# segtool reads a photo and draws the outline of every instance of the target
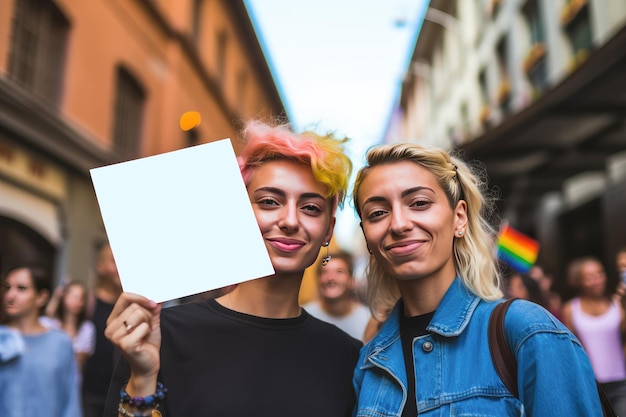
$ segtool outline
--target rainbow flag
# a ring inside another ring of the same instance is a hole
[[[518,272],[524,273],[528,272],[535,262],[539,251],[539,242],[529,237],[514,229],[507,224],[505,224],[500,231],[497,242],[498,250],[498,257]]]

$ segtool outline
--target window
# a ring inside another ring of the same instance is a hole
[[[566,4],[562,11],[561,20],[570,41],[572,49],[572,59],[571,66],[575,67],[584,61],[587,57],[589,53],[593,48],[592,33],[590,23],[589,8],[586,0],[569,0]]]
[[[217,55],[216,59],[217,65],[217,78],[219,82],[223,82],[224,80],[226,61],[226,57],[227,43],[228,39],[226,31],[223,30],[218,33],[217,39]]]
[[[547,64],[545,58],[543,58],[534,63],[534,64],[527,72],[529,80],[532,86],[532,96],[535,100],[548,87],[547,70]]]
[[[55,105],[60,101],[62,81],[67,43],[70,26],[69,22],[51,0],[16,0],[8,67],[9,78],[41,98]]]
[[[523,11],[529,27],[530,34],[531,40],[531,44],[544,43],[545,41],[545,29],[540,15],[538,1],[536,0],[529,0],[525,6]]]
[[[192,17],[192,37],[193,41],[197,46],[201,35],[201,25],[203,6],[203,0],[194,0],[193,3],[192,14],[191,19]]]
[[[567,31],[572,44],[573,53],[575,54],[582,50],[590,51],[592,44],[592,39],[591,30],[588,13],[588,8],[586,8],[578,13],[576,17],[568,24]]]
[[[510,112],[511,96],[511,85],[508,73],[507,57],[506,42],[506,38],[503,38],[498,44],[496,53],[499,73],[499,82],[496,99],[502,111],[506,114]]]
[[[118,67],[116,83],[116,93],[114,115],[114,143],[115,149],[122,161],[125,160],[133,159],[139,156],[139,147],[141,140],[142,126],[146,95],[144,90],[136,79],[124,67]]]
[[[246,93],[248,82],[248,74],[243,70],[237,74],[236,95],[237,107],[242,115],[245,111]]]
[[[529,0],[523,10],[526,21],[528,25],[531,46],[527,52],[523,62],[524,69],[532,86],[532,93],[534,99],[547,88],[546,42],[545,41],[545,29],[541,17],[539,7],[537,0]]]
[[[491,112],[487,82],[487,76],[486,71],[484,68],[479,75],[479,83],[480,93],[482,101],[479,117],[480,123],[483,128],[488,127],[491,115]]]

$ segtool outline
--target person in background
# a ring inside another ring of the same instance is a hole
[[[536,281],[527,274],[522,273],[515,271],[511,271],[505,280],[506,284],[505,296],[508,298],[519,298],[528,300],[545,307],[545,301],[538,282]]]
[[[102,417],[115,360],[114,346],[105,336],[106,321],[122,291],[122,287],[117,268],[110,245],[105,242],[98,251],[95,265],[96,279],[95,288],[89,298],[88,309],[88,316],[95,326],[95,348],[93,354],[86,360],[83,370],[82,393],[84,417]]]
[[[617,270],[618,271],[619,279],[622,283],[626,284],[626,246],[621,246],[618,250],[615,258]]]
[[[242,282],[218,298],[171,307],[166,309],[142,296],[124,292],[117,302],[107,323],[106,335],[121,352],[124,360],[116,367],[104,416],[148,414],[156,409],[165,416],[252,416],[345,417],[350,415],[355,402],[351,379],[361,343],[336,327],[313,317],[300,307],[298,298],[304,271],[315,262],[321,248],[328,245],[332,237],[337,207],[343,202],[352,163],[343,151],[344,140],[308,132],[296,134],[286,126],[274,126],[256,121],[247,124],[244,134],[246,140],[238,160],[256,220],[275,272],[272,276]],[[226,197],[217,195],[215,199],[229,209]]]
[[[623,301],[626,290],[626,284],[619,282],[616,293],[611,296],[607,292],[607,279],[603,265],[596,257],[586,256],[573,260],[570,264],[568,270],[568,280],[570,284],[577,292],[577,296],[564,304],[563,311],[564,323],[581,341],[590,358],[596,378],[602,385],[618,416],[626,416],[626,361],[624,353],[624,342],[626,335],[626,317]]]
[[[88,295],[86,286],[81,281],[68,281],[57,287],[46,307],[46,314],[39,319],[45,326],[62,330],[72,339],[73,347],[77,359],[79,374],[79,381],[82,380],[82,369],[85,362],[90,355],[93,354],[95,346],[95,328],[94,323],[87,319],[87,309]]]
[[[506,313],[505,328],[506,338],[517,361],[519,395],[515,397],[506,387],[492,364],[488,340],[489,317],[495,306],[503,301],[495,248],[494,211],[485,193],[486,183],[462,160],[442,150],[401,143],[371,148],[367,154],[367,163],[358,173],[354,186],[353,199],[367,246],[371,254],[367,275],[368,303],[377,315],[381,307],[384,313],[391,304],[395,306],[376,335],[362,349],[354,377],[357,405],[354,416],[379,416],[426,417],[447,415],[532,416],[598,416],[602,414],[600,399],[590,362],[577,338],[540,305],[523,300],[516,300]]]
[[[79,393],[77,381],[77,365],[70,338],[62,331],[47,328],[40,323],[39,317],[50,296],[50,281],[42,269],[28,266],[18,266],[8,271],[2,280],[2,308],[5,319],[0,331],[4,351],[0,356],[0,416],[6,417],[39,416],[62,417],[74,417],[81,416]],[[7,344],[12,346],[10,355],[5,357]],[[11,342],[7,343],[6,336],[11,336]]]
[[[353,267],[354,263],[352,255],[344,251],[338,251],[327,254],[322,263],[318,264],[317,273],[318,295],[316,299],[303,306],[310,315],[335,325],[356,339],[363,340],[366,326],[370,317],[369,309],[358,300],[355,293],[355,280]]]
[[[562,322],[562,307],[563,303],[562,298],[557,292],[553,290],[553,282],[554,282],[552,274],[545,270],[545,268],[537,264],[532,266],[528,274],[530,277],[538,283],[544,303],[544,307],[558,319]]]

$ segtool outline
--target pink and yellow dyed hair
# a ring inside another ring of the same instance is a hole
[[[248,185],[251,175],[255,168],[268,161],[285,159],[297,162],[311,167],[313,174],[317,181],[327,186],[327,193],[326,197],[334,200],[334,210],[338,206],[342,207],[347,191],[349,178],[352,170],[352,163],[344,151],[343,144],[349,139],[345,138],[337,138],[331,133],[322,136],[310,131],[295,133],[289,129],[288,125],[282,125],[272,126],[259,121],[252,121],[247,123],[244,132],[245,145],[238,158],[239,165],[245,184]]]

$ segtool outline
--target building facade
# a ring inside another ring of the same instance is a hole
[[[107,239],[89,173],[92,168],[231,137],[236,153],[239,148],[237,140],[242,121],[249,118],[288,117],[243,0],[8,0],[0,2],[0,272],[18,262],[36,263],[48,268],[56,280],[66,276],[90,283],[96,248]],[[194,128],[183,131],[178,122],[186,111],[198,111],[203,121]]]
[[[626,3],[620,0],[431,0],[427,10],[403,84],[395,124],[390,128],[387,141],[408,140],[446,148],[456,147],[466,159],[480,161],[486,169],[490,185],[499,193],[499,217],[541,242],[539,262],[553,271],[563,286],[566,263],[574,257],[591,254],[603,259],[612,280],[617,280],[614,259],[618,246],[626,244],[626,221],[620,213],[626,209],[626,15]]]

